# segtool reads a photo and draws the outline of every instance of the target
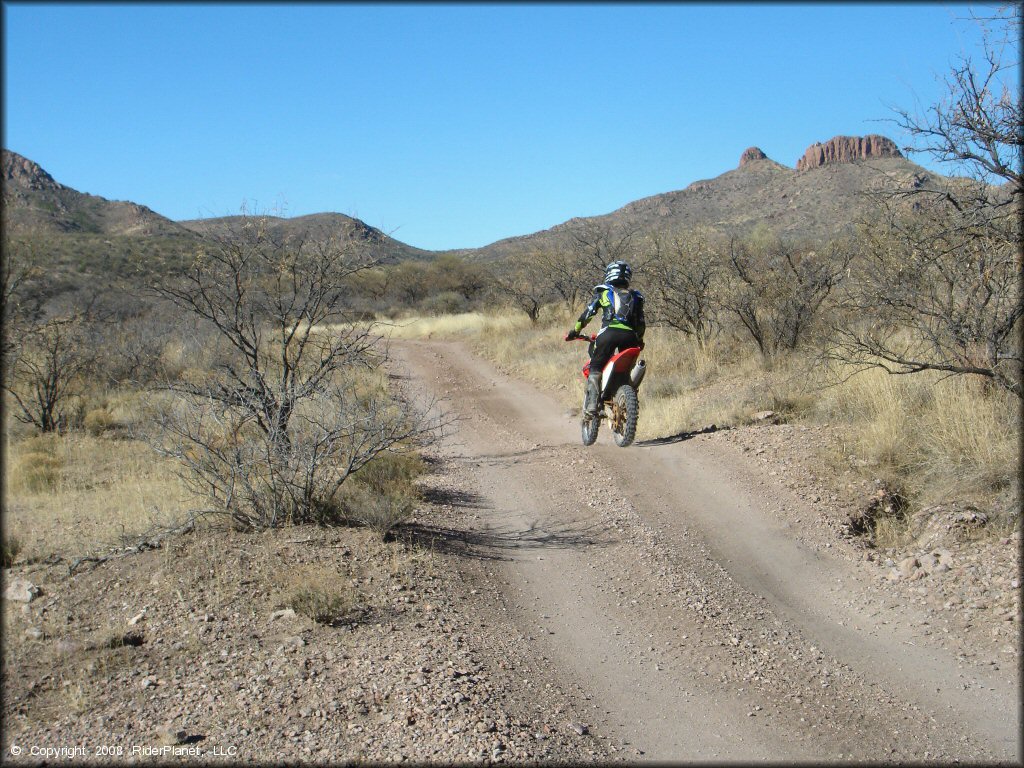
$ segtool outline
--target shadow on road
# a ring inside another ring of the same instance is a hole
[[[666,445],[682,442],[690,439],[698,435],[711,433],[725,429],[713,424],[694,431],[684,431],[675,435],[650,439],[636,442],[635,445],[642,447],[650,447]]]
[[[483,466],[507,466],[513,464],[534,462],[547,460],[551,452],[560,447],[555,445],[536,445],[530,448],[518,451],[490,454],[459,455],[451,457],[452,461],[468,465]]]
[[[574,524],[540,527],[535,524],[525,529],[510,529],[469,530],[411,523],[393,531],[393,537],[415,546],[443,553],[486,560],[510,559],[514,553],[532,549],[579,549],[595,546],[606,546],[614,542],[614,538],[594,525],[581,526]]]
[[[469,492],[456,489],[438,488],[424,488],[421,493],[425,501],[437,505],[446,505],[459,508],[481,508],[484,500],[479,495]]]

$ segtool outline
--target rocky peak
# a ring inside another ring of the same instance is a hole
[[[766,154],[758,147],[754,146],[745,150],[740,157],[739,166],[741,168],[750,163],[755,161],[768,159]]]
[[[862,137],[837,136],[824,143],[816,143],[809,147],[797,162],[796,167],[799,172],[829,164],[848,163],[860,160],[888,157],[903,157],[895,142],[881,135],[869,135]]]
[[[2,153],[2,168],[4,181],[14,186],[36,190],[59,189],[63,186],[58,183],[38,164],[14,152],[4,149]]]

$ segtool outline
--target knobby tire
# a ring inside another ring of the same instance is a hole
[[[624,384],[615,392],[614,403],[616,410],[624,411],[625,416],[621,423],[621,431],[613,426],[613,434],[616,445],[620,447],[626,447],[632,444],[635,438],[638,419],[639,404],[636,391],[630,384]]]

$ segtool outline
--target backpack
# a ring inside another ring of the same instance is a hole
[[[620,322],[632,328],[635,323],[636,308],[637,304],[636,292],[628,288],[622,289],[612,286],[612,290],[614,294],[614,301],[618,308],[618,311],[613,312],[613,320]]]

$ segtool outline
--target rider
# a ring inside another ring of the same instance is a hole
[[[632,272],[628,263],[618,260],[607,265],[603,283],[594,287],[594,296],[564,340],[569,341],[580,337],[580,333],[600,308],[603,312],[602,327],[590,349],[591,358],[590,369],[586,390],[585,412],[591,416],[597,416],[599,405],[599,391],[603,368],[615,352],[632,347],[643,347],[643,338],[646,327],[643,310],[644,298],[641,293],[628,287]]]

